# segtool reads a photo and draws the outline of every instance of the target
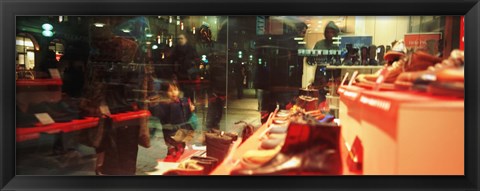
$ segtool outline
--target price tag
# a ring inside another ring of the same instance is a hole
[[[49,72],[53,80],[54,79],[61,79],[61,77],[60,73],[58,69],[49,69]]]
[[[105,115],[109,116],[111,115],[108,105],[101,105],[99,108],[101,113]]]
[[[42,125],[47,125],[55,123],[55,122],[48,113],[38,113],[34,115],[36,116],[35,117],[39,120]]]

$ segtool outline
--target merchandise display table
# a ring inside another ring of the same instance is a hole
[[[433,96],[426,93],[393,91],[374,91],[352,86],[343,86],[339,88],[340,100],[340,119],[342,123],[342,135],[347,145],[351,145],[357,137],[363,146],[363,174],[368,175],[464,175],[464,99],[437,96]]]
[[[96,127],[98,124],[99,118],[95,117],[86,117],[85,119],[73,120],[69,122],[61,123],[56,123],[48,125],[42,126],[31,127],[21,128],[16,128],[16,142],[20,142],[33,139],[36,139],[40,137],[40,133],[44,133],[51,134],[62,132],[66,133],[74,131],[82,130],[83,129]],[[125,121],[147,117],[151,115],[148,110],[141,110],[137,111],[115,114],[111,116],[114,123],[117,123]]]

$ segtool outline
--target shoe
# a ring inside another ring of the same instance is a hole
[[[437,80],[429,85],[427,91],[432,94],[436,95],[458,97],[464,98],[464,69],[462,68],[460,69],[446,69],[441,71],[436,74]]]
[[[384,54],[384,58],[388,65],[390,65],[396,61],[404,57],[407,51],[403,40],[399,40],[401,41],[396,42],[390,50],[390,46],[387,46],[385,56]]]
[[[404,72],[408,72],[419,71],[425,70],[437,63],[442,61],[439,57],[436,57],[422,51],[417,51],[413,53],[396,61],[390,66],[387,67],[387,75],[384,80],[384,83],[394,83],[399,75]],[[374,74],[363,74],[358,76],[356,80],[359,82],[370,84],[369,82],[375,83],[377,79],[380,75],[381,69]]]
[[[207,175],[217,167],[218,165],[219,164],[217,159],[212,157],[206,157],[192,156],[190,160],[196,161],[197,165],[202,166],[203,168],[203,174]]]
[[[464,65],[464,52],[461,50],[453,50],[449,58],[439,62],[433,66],[430,66],[424,70],[420,71],[412,72],[405,72],[399,75],[395,83],[395,88],[401,90],[407,90],[413,87],[418,90],[426,90],[426,86],[431,83],[437,80],[436,74],[446,69],[453,69],[458,68]],[[460,76],[461,80],[464,78]]]
[[[376,54],[377,47],[375,45],[371,45],[369,48],[369,61],[368,65],[377,65],[378,63],[376,59],[377,53]]]
[[[342,164],[339,149],[340,127],[334,124],[320,123],[311,118],[306,121],[296,121],[290,123],[285,141],[279,153],[270,160],[259,167],[253,168],[236,169],[231,172],[232,175],[318,175],[336,175],[342,173]]]

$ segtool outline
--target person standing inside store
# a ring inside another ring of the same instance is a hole
[[[169,64],[173,65],[174,69],[173,79],[179,81],[180,86],[180,90],[183,91],[185,97],[190,98],[190,100],[194,101],[194,91],[192,86],[186,83],[195,80],[198,76],[198,71],[196,68],[196,63],[199,63],[200,59],[197,52],[193,46],[188,43],[187,35],[182,33],[178,35],[177,41],[178,43],[174,49],[169,59]]]
[[[326,100],[326,93],[328,92],[326,89],[328,81],[333,78],[335,81],[339,81],[340,76],[342,71],[338,69],[332,70],[328,70],[324,67],[317,66],[315,73],[315,76],[313,86],[319,89],[320,96],[319,101],[322,102]],[[333,38],[339,36],[340,30],[336,24],[332,21],[329,21],[324,30],[324,35],[325,39],[319,41],[315,44],[314,49],[317,50],[338,50],[339,46],[333,43],[334,42]]]

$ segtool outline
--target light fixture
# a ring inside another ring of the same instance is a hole
[[[146,44],[149,45],[152,43],[149,41],[147,41]]]
[[[172,23],[172,19],[173,20],[171,15],[170,17],[169,15],[169,23]]]
[[[302,41],[300,42],[297,43],[299,44],[306,44],[306,42]]]
[[[160,44],[161,44],[161,37],[159,36],[157,36],[157,43]]]
[[[51,24],[47,23],[46,23],[42,25],[42,29],[47,30],[45,31],[49,31],[53,30],[53,26]]]
[[[64,18],[63,20],[63,16],[59,16],[59,22],[63,22]]]
[[[180,29],[183,30],[184,30],[184,23],[182,21],[180,24]]]
[[[299,41],[304,40],[304,38],[302,37],[295,37],[294,40]]]
[[[154,36],[152,35],[154,34],[148,33],[147,32],[146,37],[150,38]]]
[[[53,31],[53,26],[51,24],[47,23],[46,23],[42,25],[42,27],[44,30],[42,31],[42,35],[46,37],[52,37],[54,33],[53,33],[52,29]]]
[[[169,39],[169,44],[168,42],[170,48],[171,47],[172,47],[173,44],[172,39]]]
[[[129,33],[132,32],[128,29],[123,29],[121,30],[125,33]]]
[[[53,36],[53,32],[48,30],[46,30],[42,32],[42,35],[48,37],[52,37]]]
[[[192,27],[192,32],[194,35],[196,31],[196,27]]]
[[[100,28],[104,27],[106,25],[103,23],[94,23],[94,26]]]
[[[154,50],[158,49],[158,46],[157,45],[153,45],[152,48]]]

